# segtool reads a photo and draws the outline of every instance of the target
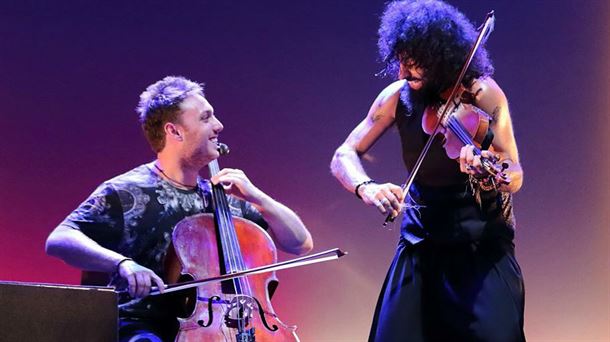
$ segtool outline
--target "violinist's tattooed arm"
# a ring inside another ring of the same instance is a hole
[[[495,81],[489,77],[478,81],[483,91],[479,93],[476,99],[476,106],[489,113],[492,118],[491,127],[494,133],[494,139],[490,149],[496,154],[500,155],[500,161],[507,160],[508,168],[504,171],[510,177],[510,184],[501,186],[499,190],[513,193],[517,191],[521,188],[523,179],[523,171],[520,164],[518,151],[514,135],[512,122],[507,99],[504,93]]]
[[[490,115],[493,121],[495,121],[496,120],[499,113],[501,109],[500,106],[496,106]]]
[[[375,113],[372,119],[373,122],[377,122],[381,120],[386,114],[387,116],[387,114],[382,112],[379,112]]]
[[[358,195],[367,204],[376,206],[382,214],[386,214],[388,210],[399,210],[403,197],[401,187],[390,183],[380,184],[367,182],[371,179],[363,168],[362,161],[366,153],[394,122],[394,115],[400,94],[400,90],[404,85],[405,81],[398,81],[393,83],[381,92],[373,103],[367,115],[353,130],[342,145],[336,151],[332,159],[330,167],[333,174],[348,191],[355,192],[358,186]]]

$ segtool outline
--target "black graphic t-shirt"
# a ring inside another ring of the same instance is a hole
[[[172,231],[176,224],[184,218],[196,214],[213,212],[211,201],[211,187],[209,181],[200,181],[197,190],[185,190],[174,187],[151,169],[149,165],[142,165],[103,183],[75,210],[61,224],[79,230],[102,246],[117,252],[152,270],[165,280],[163,262],[172,238]],[[137,300],[131,300],[121,305],[120,316],[149,317],[161,317],[167,314],[163,309],[153,303],[163,301],[152,297]],[[266,230],[268,226],[260,213],[250,203],[228,196],[229,206],[233,215],[251,220]],[[111,285],[119,285],[119,279],[114,275]]]

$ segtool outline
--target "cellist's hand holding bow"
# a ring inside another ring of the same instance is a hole
[[[151,270],[141,265],[130,259],[124,259],[118,266],[118,272],[121,277],[127,281],[128,285],[128,291],[131,297],[135,298],[139,298],[147,296],[151,290],[152,283],[156,284],[160,292],[163,293],[165,285],[162,279]]]

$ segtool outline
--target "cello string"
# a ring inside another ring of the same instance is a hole
[[[226,227],[228,228],[232,227],[234,229],[228,229],[226,233],[227,235],[227,245],[229,246],[232,257],[232,272],[238,272],[244,270],[242,266],[243,262],[243,258],[233,223],[230,211],[230,207],[228,203],[228,199],[225,195],[222,200],[226,208],[225,215],[224,219],[226,223]],[[243,290],[243,285],[239,279],[237,279],[238,294],[242,294]]]
[[[219,193],[223,194],[219,197],[225,209],[223,217],[226,229],[227,245],[231,255],[232,255],[231,262],[231,271],[236,272],[246,270],[243,266],[243,258],[232,219],[227,196],[224,193],[224,189],[219,189]],[[245,319],[242,319],[242,310],[239,299],[236,301],[238,332],[245,332],[246,323]],[[244,293],[244,287],[247,291],[247,285],[243,284],[240,278],[232,280],[236,291],[236,295],[238,296]]]
[[[223,256],[223,263],[225,267],[225,272],[228,273],[230,272],[231,264],[231,258],[228,254],[224,247],[226,244],[226,235],[224,227],[226,227],[226,223],[221,213],[226,212],[221,199],[223,197],[217,186],[211,184],[212,192],[213,193],[212,200],[214,204],[215,217],[217,221],[218,233]],[[210,178],[218,174],[219,170],[219,166],[217,160],[212,160],[208,165],[210,173]],[[220,329],[224,326],[230,331],[232,330],[223,324],[221,324]],[[224,297],[221,289],[221,296]],[[226,341],[226,336],[223,331],[223,335],[225,335],[225,339]],[[228,334],[233,335],[232,332]]]
[[[230,268],[224,270],[228,273],[231,272],[232,265],[231,257],[230,253],[224,250],[227,243],[227,238],[225,229],[226,225],[226,220],[221,213],[226,212],[226,208],[223,204],[222,200],[223,194],[220,190],[218,186],[212,186],[214,196],[213,198],[215,205],[216,216],[218,221],[221,244],[223,247],[223,257],[225,265],[225,268]],[[210,173],[212,177],[216,175],[219,171],[219,166],[217,160],[213,160],[209,165]]]
[[[233,223],[227,196],[221,184],[215,188],[215,194],[218,201],[219,213],[218,217],[220,226],[224,227],[221,231],[221,238],[223,249],[228,256],[229,272],[238,272],[246,269],[243,257],[239,244],[235,228]],[[251,296],[252,293],[248,277],[244,277],[243,280],[239,278],[232,280],[235,291],[237,295],[244,294]],[[237,323],[241,331],[245,332],[246,321],[241,319],[240,311],[241,307],[239,300],[237,302]],[[213,176],[219,172],[219,167],[216,159],[210,165],[210,170]],[[228,247],[226,252],[224,246]]]
[[[230,209],[228,205],[227,199],[221,184],[215,187],[216,196],[219,207],[218,217],[220,226],[223,251],[226,255],[225,257],[227,266],[226,272],[231,273],[235,272],[237,267],[236,262],[237,257],[235,254],[235,248],[233,248],[229,226],[233,222],[230,218]],[[215,171],[214,175],[219,172],[219,167],[216,159],[214,160]],[[235,281],[233,281],[235,290],[240,292],[239,286]]]
[[[247,269],[244,260],[239,243],[238,237],[235,228],[232,224],[233,229],[229,233],[229,237],[231,241],[231,245],[233,250],[236,257],[235,261],[236,271],[243,271]],[[251,297],[252,293],[251,288],[248,277],[245,277],[236,279],[239,287],[239,294],[243,294]],[[246,325],[246,321],[247,317],[243,317],[244,319],[239,319],[238,322],[242,327],[241,331],[245,331]],[[232,223],[230,211],[227,211],[227,219]],[[225,197],[224,199],[229,207],[228,203],[228,199]],[[238,313],[241,308],[241,306],[238,306]],[[247,313],[246,309],[242,313]]]
[[[226,221],[230,222],[233,227],[227,234],[230,246],[231,246],[233,258],[233,266],[235,267],[234,271],[241,271],[246,270],[246,266],[244,262],[243,255],[241,254],[241,250],[235,229],[232,223],[230,208],[228,202],[227,196],[224,196],[223,201],[227,207],[226,214]],[[242,279],[236,279],[239,287],[240,294],[252,295],[251,287],[247,276]],[[228,228],[232,226],[227,225]]]
[[[230,218],[230,214],[227,199],[221,184],[213,187],[214,199],[216,209],[216,215],[218,222],[218,227],[225,266],[226,273],[231,273],[235,271],[236,261],[235,250],[232,245],[230,230],[228,224],[232,222]],[[214,160],[209,165],[211,176],[216,175],[219,171],[218,161]],[[241,292],[239,280],[232,279],[232,283],[236,294]],[[244,326],[238,316],[237,322],[239,331],[244,331]],[[233,340],[233,336],[229,337]],[[227,327],[230,331],[232,329]]]
[[[238,268],[238,247],[235,246],[235,242],[232,235],[233,235],[230,229],[232,222],[230,215],[230,210],[227,199],[223,189],[218,189],[219,196],[219,200],[224,209],[223,214],[220,218],[222,221],[223,232],[224,238],[223,249],[227,248],[226,251],[229,256],[229,268],[231,268],[227,270],[228,273],[232,273],[240,270]],[[233,280],[233,284],[236,294],[240,294],[242,290],[241,289],[241,283],[237,280]],[[233,229],[234,232],[234,226]]]
[[[223,233],[224,237],[223,250],[230,255],[229,262],[229,268],[226,273],[232,273],[236,271],[236,251],[234,247],[234,243],[231,238],[231,233],[229,224],[231,223],[229,208],[227,198],[224,192],[224,190],[219,187],[217,191],[219,195],[219,201],[223,207],[222,215],[218,218],[222,221]],[[236,296],[238,296],[241,292],[239,280],[234,279],[232,281]],[[244,326],[237,315],[238,332],[243,331]],[[231,339],[233,339],[233,334],[231,334]],[[239,307],[237,313],[239,315]]]
[[[214,190],[216,209],[217,218],[219,226],[219,230],[221,242],[221,246],[223,246],[223,258],[225,262],[225,271],[230,274],[231,270],[231,255],[224,250],[224,246],[226,245],[226,233],[224,228],[226,224],[224,217],[220,214],[225,211],[225,209],[221,200],[221,194],[217,187],[215,187]]]

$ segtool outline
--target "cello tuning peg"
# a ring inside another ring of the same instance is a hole
[[[218,144],[217,142],[217,149],[220,155],[225,155],[229,153],[230,151],[228,145],[219,142]]]

